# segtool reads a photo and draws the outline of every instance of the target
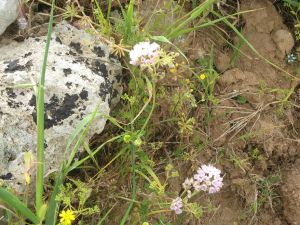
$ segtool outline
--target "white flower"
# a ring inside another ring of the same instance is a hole
[[[130,64],[137,66],[140,66],[151,65],[155,64],[156,59],[159,58],[159,54],[160,46],[156,43],[145,42],[141,42],[137,44],[136,44],[130,52],[129,54],[130,58]]]
[[[183,205],[182,200],[180,197],[178,197],[174,199],[171,204],[170,209],[172,210],[177,214],[181,214],[183,212],[182,209]]]
[[[192,188],[190,187],[192,187],[194,182],[193,178],[186,178],[186,179],[182,185],[185,190],[188,190]]]

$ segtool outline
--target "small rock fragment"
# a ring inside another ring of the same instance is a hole
[[[281,53],[285,55],[290,53],[295,43],[292,35],[288,30],[280,29],[282,30],[277,30],[272,36],[272,38],[276,45],[279,49]]]
[[[0,36],[5,31],[7,27],[17,19],[18,15],[19,0],[0,0]]]

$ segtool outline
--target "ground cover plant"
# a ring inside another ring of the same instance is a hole
[[[300,100],[299,71],[299,15],[300,3],[295,0],[285,0],[278,4],[268,0],[164,0],[109,0],[105,1],[87,0],[61,1],[29,0],[22,2],[23,12],[15,25],[20,29],[8,30],[9,34],[19,41],[40,32],[48,32],[48,36],[40,79],[37,89],[37,130],[38,150],[36,168],[36,185],[25,171],[27,192],[19,194],[3,184],[0,188],[0,198],[4,224],[58,224],[62,225],[81,224],[99,225],[104,224],[156,225],[165,224],[296,224],[300,222],[299,190],[297,180],[300,176],[299,165]],[[104,115],[108,120],[105,130],[91,139],[85,138],[92,123],[97,123],[97,108],[79,124],[66,142],[66,152],[70,152],[59,170],[44,177],[44,110],[44,90],[48,50],[51,49],[51,35],[53,24],[65,19],[75,26],[97,36],[114,49],[112,55],[121,61],[123,68],[123,96],[110,115]],[[29,153],[24,159],[30,168],[32,157]],[[79,149],[84,149],[78,160],[73,160]]]

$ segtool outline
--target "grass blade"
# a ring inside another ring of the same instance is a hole
[[[57,216],[57,212],[59,207],[59,203],[55,200],[57,195],[60,191],[60,188],[63,182],[64,178],[64,169],[61,169],[60,175],[56,178],[55,185],[54,189],[51,195],[51,197],[48,204],[48,208],[46,216],[45,225],[54,225],[56,224]]]
[[[176,27],[169,32],[166,36],[169,40],[173,39],[179,36],[180,33],[182,29],[183,29],[191,22],[202,14],[212,6],[216,1],[217,0],[207,0],[193,10],[189,17],[183,21],[183,22],[178,25],[174,26]]]
[[[131,35],[132,31],[132,29],[134,18],[134,4],[135,0],[130,0],[130,2],[128,6],[127,13],[125,19],[125,37],[127,41]]]
[[[28,219],[35,224],[39,224],[39,220],[37,216],[28,208],[14,195],[6,190],[4,188],[0,187],[0,199],[2,199],[10,208],[14,209],[23,216]]]
[[[112,208],[109,209],[109,210],[104,216],[97,224],[98,225],[102,225],[105,221],[107,217],[113,209],[114,208],[116,204],[114,204]]]

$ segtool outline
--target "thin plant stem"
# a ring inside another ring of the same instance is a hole
[[[135,203],[136,197],[136,179],[135,172],[136,174],[135,167],[135,153],[136,147],[132,144],[130,145],[131,155],[131,161],[132,171],[131,175],[132,185],[132,198],[130,204],[125,213],[120,223],[120,225],[124,225],[126,222],[130,213],[134,203]]]
[[[44,105],[45,79],[48,55],[50,45],[53,22],[53,16],[54,6],[55,0],[52,0],[52,4],[49,23],[48,28],[48,32],[43,62],[40,80],[38,87],[37,100],[37,166],[36,189],[36,209],[38,213],[43,205],[43,199],[44,177],[44,110],[45,112]]]

